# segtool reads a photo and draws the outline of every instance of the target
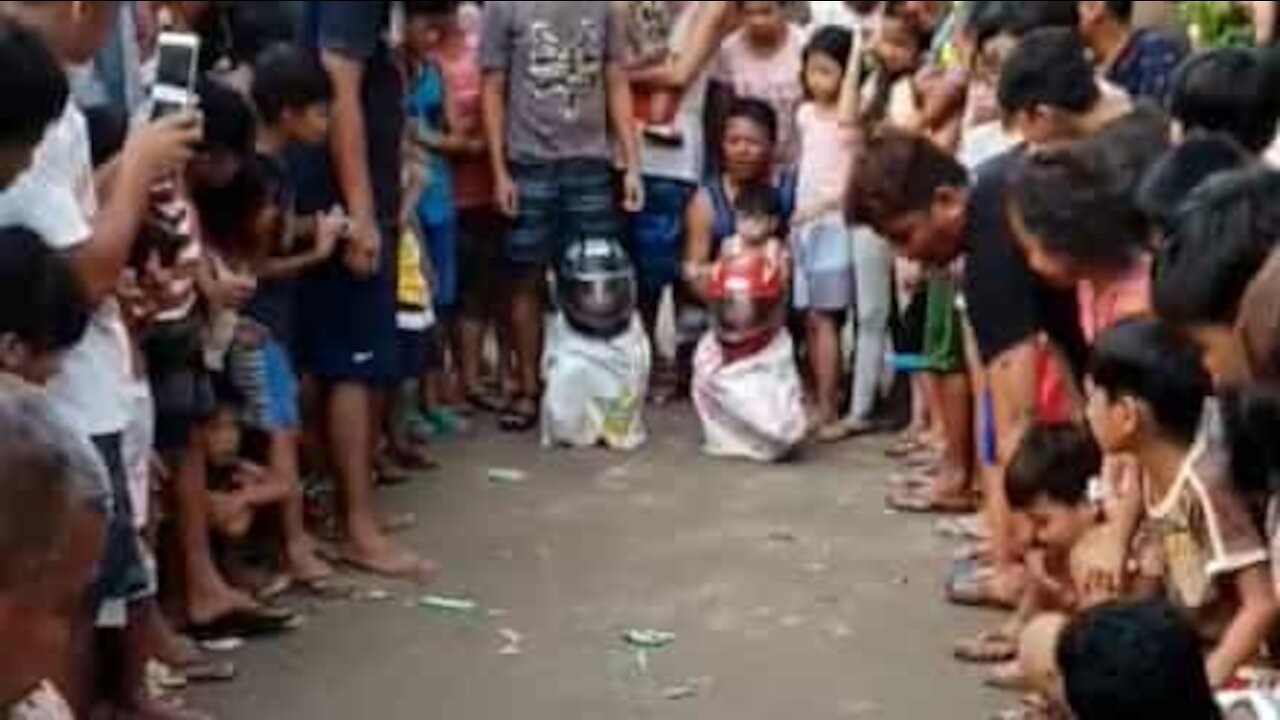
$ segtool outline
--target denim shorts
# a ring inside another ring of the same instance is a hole
[[[794,247],[795,256],[794,305],[796,309],[828,312],[845,311],[854,306],[856,301],[856,277],[854,264],[852,231],[839,214],[830,214],[807,224],[796,231]]]
[[[569,243],[581,238],[600,237],[621,239],[622,228],[618,212],[613,167],[605,160],[569,159],[534,163],[512,163],[511,172],[519,190],[518,212],[508,235],[507,261],[520,269],[541,269],[554,262]]]
[[[684,233],[685,212],[697,189],[694,184],[665,178],[645,177],[645,205],[643,210],[631,218],[631,255],[636,266],[641,298],[650,302],[660,299],[663,292],[677,281],[680,275],[681,256]]]

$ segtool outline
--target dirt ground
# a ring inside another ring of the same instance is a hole
[[[432,720],[678,720],[963,719],[988,717],[1008,700],[983,692],[976,674],[949,661],[952,640],[992,617],[950,609],[938,600],[949,544],[933,535],[932,521],[886,514],[883,478],[891,470],[874,442],[818,450],[792,466],[766,467],[708,460],[698,454],[698,428],[688,408],[651,414],[655,439],[645,451],[632,456],[540,450],[532,437],[512,440],[482,427],[470,437],[437,448],[446,469],[430,479],[380,495],[387,511],[416,513],[418,522],[405,539],[444,565],[445,573],[427,592],[477,602],[475,613],[421,608],[417,589],[387,585],[392,597],[316,607],[306,627],[288,639],[249,646],[236,654],[243,676],[237,683],[191,698],[226,719],[268,718]],[[671,631],[676,641],[664,649],[638,653],[622,641],[631,628]],[[520,484],[493,483],[487,476],[489,468],[517,468],[529,474]]]

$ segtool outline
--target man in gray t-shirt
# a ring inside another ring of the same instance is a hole
[[[583,237],[620,238],[622,231],[615,192],[614,161],[618,160],[624,172],[623,210],[637,213],[644,203],[629,82],[623,66],[626,45],[625,16],[617,3],[588,3],[548,0],[528,2],[500,1],[487,3],[480,60],[484,71],[484,113],[499,208],[513,220],[505,254],[513,273],[512,315],[520,388],[501,426],[508,431],[529,431],[537,424],[543,306],[541,284],[548,266],[568,242]],[[621,157],[615,158],[615,138]]]

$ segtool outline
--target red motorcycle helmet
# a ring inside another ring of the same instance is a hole
[[[786,289],[782,268],[762,252],[747,252],[724,258],[713,266],[709,288],[716,336],[723,347],[736,357],[747,357],[767,347],[783,324],[786,295]]]

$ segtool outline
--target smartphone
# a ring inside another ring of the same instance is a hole
[[[196,84],[199,72],[200,40],[199,36],[189,33],[165,32],[159,36],[157,54],[157,75],[151,94],[153,105],[153,118],[159,118],[191,108],[196,102]]]

